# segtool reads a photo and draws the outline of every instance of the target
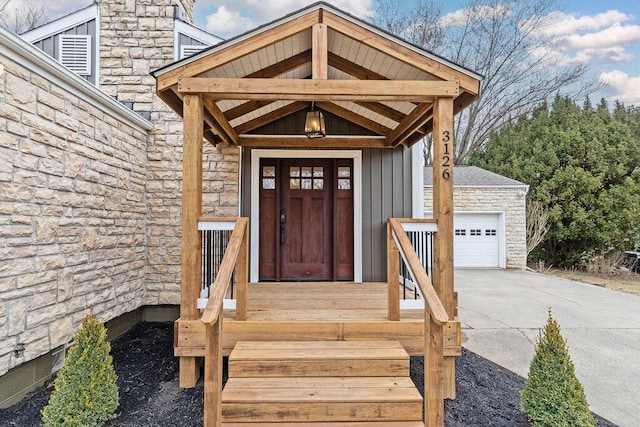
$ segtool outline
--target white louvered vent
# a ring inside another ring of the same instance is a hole
[[[91,75],[91,35],[59,35],[59,50],[60,54],[59,58],[59,62],[77,74],[84,76]]]
[[[182,45],[180,48],[180,59],[183,59],[192,55],[208,47],[209,46],[203,45]]]

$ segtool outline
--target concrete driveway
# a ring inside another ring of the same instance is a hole
[[[462,323],[463,341],[464,347],[523,376],[527,376],[538,331],[546,323],[548,308],[551,307],[553,316],[559,323],[563,335],[568,342],[571,357],[575,365],[577,376],[584,386],[591,409],[596,413],[621,426],[640,427],[640,297],[560,278],[530,272],[503,270],[460,270],[455,271],[455,286],[459,294],[459,319]]]

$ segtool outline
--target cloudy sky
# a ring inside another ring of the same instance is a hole
[[[596,76],[608,86],[595,96],[640,106],[640,0],[565,0],[561,2],[564,6],[553,13],[553,19],[557,24],[540,31],[550,36],[560,39],[563,49],[556,54],[568,63],[583,63],[590,64]],[[292,12],[316,1],[315,0],[197,0],[195,4],[195,24],[220,37],[227,38]],[[365,19],[372,16],[376,7],[376,0],[329,0],[333,5],[354,15]],[[49,19],[68,13],[90,4],[92,0],[59,0],[49,3]],[[462,12],[464,0],[440,1],[448,19],[453,19]],[[11,0],[16,4],[26,1],[42,2],[47,0]],[[418,0],[403,0],[413,2]]]

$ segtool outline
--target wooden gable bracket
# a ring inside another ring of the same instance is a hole
[[[415,129],[421,127],[429,120],[433,117],[433,105],[430,103],[421,103],[412,110],[387,137],[387,144],[395,147],[398,145],[416,131]]]
[[[205,109],[211,114],[218,125],[216,130],[221,132],[219,133],[223,140],[234,145],[238,145],[238,135],[227,119],[222,112],[217,106],[213,100],[209,99],[205,99],[203,102]]]

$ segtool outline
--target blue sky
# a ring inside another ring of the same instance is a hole
[[[606,84],[605,88],[594,95],[592,99],[606,98],[611,101],[616,99],[628,104],[640,105],[640,0],[559,0],[557,9],[553,14],[555,25],[539,30],[546,35],[556,38],[563,48],[557,54],[561,60],[571,63],[588,64],[591,68],[591,75]],[[195,24],[220,37],[227,38],[246,31],[271,20],[276,19],[316,1],[310,0],[196,0],[195,5]],[[365,19],[375,12],[377,0],[327,0],[333,5],[354,15]],[[59,0],[47,3],[50,12],[48,18],[53,19],[91,4],[93,0]],[[444,13],[460,13],[466,2],[462,0],[435,0],[441,7]],[[46,0],[11,0],[13,8],[19,8],[26,1],[38,3]],[[415,4],[416,0],[396,0]]]

